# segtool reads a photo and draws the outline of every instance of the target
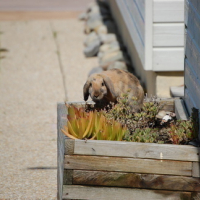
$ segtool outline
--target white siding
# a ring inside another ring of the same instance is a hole
[[[184,67],[184,48],[182,47],[178,48],[154,48],[153,51],[153,70],[156,71],[183,71]]]
[[[162,23],[171,22],[183,22],[184,20],[184,0],[154,0],[153,4],[153,21],[156,22],[164,22]]]
[[[184,23],[155,23],[153,26],[153,46],[156,47],[177,47],[183,47],[184,45]]]
[[[155,71],[184,71],[184,0],[153,0],[153,64],[152,69]]]

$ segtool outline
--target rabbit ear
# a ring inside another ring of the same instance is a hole
[[[83,88],[83,92],[84,100],[87,101],[89,96],[89,92],[90,82],[89,79],[85,84]]]
[[[115,99],[117,95],[116,95],[113,84],[109,77],[105,76],[102,76],[104,80],[104,82],[107,88],[110,92],[113,98]]]

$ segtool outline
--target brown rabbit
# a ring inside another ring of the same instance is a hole
[[[118,69],[111,69],[97,74],[93,74],[89,77],[88,78],[83,88],[84,100],[87,101],[89,96],[90,95],[93,101],[98,104],[108,104],[111,102],[117,103],[117,98],[121,95],[128,92],[129,96],[128,95],[129,104],[131,107],[133,112],[137,112],[142,106],[143,105],[144,93],[142,86],[140,84],[139,80],[132,74],[128,72]]]

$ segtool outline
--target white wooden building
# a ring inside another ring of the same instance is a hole
[[[109,0],[111,10],[117,24],[119,30],[132,61],[136,74],[144,85],[148,94],[155,94],[159,96],[169,96],[170,86],[176,86],[183,85],[184,81],[183,77],[184,65],[184,0]]]

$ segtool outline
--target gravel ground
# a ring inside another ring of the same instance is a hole
[[[56,104],[67,99],[70,101],[78,101],[83,100],[82,93],[82,88],[84,83],[91,68],[97,66],[97,58],[86,59],[82,53],[84,36],[83,31],[83,24],[76,19],[65,19],[67,20],[47,21],[0,22],[0,48],[4,48],[9,51],[1,53],[0,66],[0,139],[1,143],[0,148],[0,199],[56,199],[57,181],[56,173],[57,161],[57,155]]]

